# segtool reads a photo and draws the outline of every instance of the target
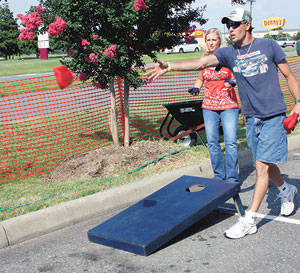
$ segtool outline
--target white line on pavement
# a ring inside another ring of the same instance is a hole
[[[257,218],[259,218],[273,220],[288,223],[300,225],[300,220],[290,218],[279,216],[272,215],[268,215],[257,213]],[[239,215],[236,210],[236,209],[225,207],[219,206],[218,209],[219,210],[224,212],[227,213],[233,214],[239,216]]]
[[[300,220],[288,218],[280,216],[266,215],[258,213],[257,212],[257,217],[259,218],[263,218],[277,221],[300,225]]]

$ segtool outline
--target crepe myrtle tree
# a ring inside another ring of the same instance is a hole
[[[72,58],[61,62],[78,75],[80,80],[91,80],[94,86],[109,90],[111,94],[111,130],[114,143],[119,145],[118,129],[116,115],[114,79],[117,75],[123,80],[124,84],[125,124],[124,146],[128,146],[130,142],[129,131],[129,113],[128,100],[130,87],[135,88],[147,83],[140,76],[139,70],[134,68],[144,68],[143,56],[148,54],[155,62],[157,52],[164,48],[173,46],[178,43],[180,39],[184,38],[184,30],[192,23],[204,24],[203,13],[205,7],[192,8],[193,0],[95,0],[40,0],[40,6],[44,8],[43,25],[45,31],[50,23],[56,17],[62,18],[67,24],[60,37],[67,41]]]
[[[204,24],[203,13],[205,6],[192,9],[193,0],[183,1],[179,0],[61,0],[40,0],[40,5],[44,10],[38,9],[42,22],[38,32],[49,31],[52,25],[50,36],[62,33],[61,38],[68,43],[72,59],[63,63],[72,71],[78,74],[80,80],[92,80],[94,86],[110,89],[111,97],[111,130],[114,143],[119,145],[118,130],[116,115],[114,80],[115,76],[121,77],[124,82],[125,126],[124,146],[129,146],[129,108],[128,104],[129,92],[129,87],[137,88],[144,83],[135,67],[144,67],[143,55],[148,55],[156,62],[156,53],[163,48],[175,46],[183,37],[191,41],[190,33],[192,28],[188,26],[192,23]],[[32,38],[32,32],[27,30],[22,35]],[[56,27],[52,24],[56,17]],[[57,25],[58,33],[54,33]],[[59,29],[65,21],[65,26]]]

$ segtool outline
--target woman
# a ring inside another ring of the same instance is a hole
[[[224,180],[234,182],[238,182],[238,157],[237,136],[237,132],[239,111],[239,107],[236,95],[233,87],[235,83],[232,79],[232,73],[228,68],[224,67],[217,69],[214,67],[210,67],[199,72],[198,77],[194,85],[194,88],[189,89],[189,92],[193,95],[198,95],[203,83],[205,88],[202,107],[205,126],[205,129],[212,166],[214,174],[214,179]],[[205,37],[206,48],[205,55],[209,55],[222,46],[222,36],[220,30],[213,28],[206,32]],[[219,132],[220,120],[222,124],[226,153],[226,163],[225,163],[220,145],[219,144]]]

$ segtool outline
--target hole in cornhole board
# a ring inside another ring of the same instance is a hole
[[[199,184],[194,184],[196,185],[192,185],[186,188],[186,191],[189,192],[198,192],[204,190],[205,188],[204,186]]]

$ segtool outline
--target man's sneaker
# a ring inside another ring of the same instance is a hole
[[[239,218],[238,222],[229,229],[225,231],[225,236],[228,238],[233,239],[237,239],[242,238],[247,235],[250,234],[255,234],[257,231],[257,227],[255,221],[250,221],[244,216]]]
[[[289,185],[289,190],[287,193],[281,192],[278,196],[278,198],[281,198],[281,215],[288,216],[292,214],[294,210],[294,199],[297,193],[297,188],[294,186],[290,184]]]

